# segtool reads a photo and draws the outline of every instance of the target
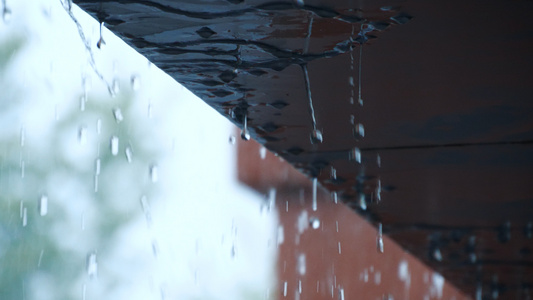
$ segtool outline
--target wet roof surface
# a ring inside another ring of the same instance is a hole
[[[485,297],[525,298],[533,287],[533,61],[531,54],[533,47],[533,2],[492,0],[481,3],[473,1],[300,1],[185,0],[175,1],[97,1],[77,0],[78,4],[147,58],[241,128],[246,118],[251,136],[310,176],[317,176],[322,185],[338,194],[339,198],[374,223],[383,222],[383,231],[473,297],[480,286]]]

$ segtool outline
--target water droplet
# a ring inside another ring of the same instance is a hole
[[[21,162],[21,178],[24,178],[25,176],[25,162],[23,159]]]
[[[101,170],[101,161],[99,158],[95,160],[95,175],[99,175]]]
[[[133,152],[130,146],[129,146],[127,147],[126,147],[125,151],[125,155],[129,164],[130,163],[132,162],[132,156]]]
[[[38,207],[38,209],[40,216],[44,216],[47,215],[48,211],[48,196],[46,195],[42,195],[39,200]]]
[[[115,119],[116,122],[119,123],[124,120],[123,115],[120,108],[113,108],[113,115]]]
[[[359,148],[357,147],[356,147],[352,149],[349,156],[349,159],[352,160],[356,161],[357,163],[361,163],[361,152]]]
[[[263,161],[266,157],[267,151],[265,147],[261,146],[259,150],[260,157]]]
[[[312,181],[312,210],[315,211],[317,210],[317,179],[315,176]]]
[[[231,145],[234,145],[236,141],[236,139],[234,135],[230,135],[229,138],[229,140],[228,140]]]
[[[243,128],[241,134],[241,138],[246,141],[250,140],[250,136],[247,124],[247,114],[244,115],[243,124]]]
[[[97,134],[100,135],[101,133],[102,123],[101,119],[98,119],[96,125]]]
[[[315,229],[321,228],[320,227],[320,220],[318,218],[314,217],[310,219],[310,223],[312,228]]]
[[[22,225],[24,228],[27,224],[27,209],[28,208],[24,207],[22,209]]]
[[[87,142],[87,127],[85,126],[81,126],[78,130],[78,141],[80,145],[85,145]]]
[[[151,165],[149,171],[151,181],[154,183],[158,181],[158,166],[154,164],[155,165]]]
[[[344,290],[345,289],[341,288],[339,290],[339,300],[345,300]]]
[[[297,261],[297,270],[299,274],[299,275],[304,276],[306,273],[306,256],[304,253],[300,253],[298,256]]]
[[[25,137],[26,135],[25,128],[26,127],[22,126],[20,132],[20,146],[23,147],[24,147],[25,143]]]
[[[131,77],[131,85],[133,90],[136,91],[140,89],[141,85],[140,78],[138,76],[134,75],[132,76]]]
[[[365,132],[364,127],[360,122],[359,124],[355,125],[353,129],[353,134],[356,139],[359,139],[364,137],[365,136]]]
[[[359,196],[359,205],[362,210],[366,210],[367,209],[366,198],[365,194],[364,193],[360,193]]]
[[[288,284],[286,280],[284,283],[284,287],[283,294],[285,298],[287,295],[287,284]]]
[[[442,255],[442,254],[439,248],[438,247],[434,249],[432,254],[434,259],[439,262],[441,262],[443,258]]]
[[[148,113],[148,118],[152,118],[153,112],[153,106],[150,102],[148,105],[148,110],[147,115]]]
[[[322,133],[321,131],[317,129],[313,129],[313,130],[311,134],[310,139],[312,144],[322,143],[323,142],[323,138]]]
[[[87,255],[86,266],[86,271],[90,279],[91,278],[92,279],[97,277],[98,270],[97,257],[96,251],[92,252]]]
[[[86,98],[85,96],[81,96],[80,99],[80,111],[85,111]]]
[[[341,254],[341,243],[339,240],[338,245],[338,253]]]
[[[384,251],[384,244],[382,234],[382,225],[380,222],[378,225],[377,248],[377,249],[379,253],[383,253]]]
[[[151,212],[147,197],[143,195],[140,200],[141,204],[141,207],[146,219],[148,225],[150,226],[152,222]]]
[[[231,249],[231,258],[234,259],[235,259],[235,258],[237,254],[235,243],[233,243]]]
[[[381,181],[382,180],[378,179],[376,189],[376,196],[377,202],[380,202],[381,200],[381,192],[382,190]]]
[[[335,191],[331,193],[332,198],[335,204],[338,204],[338,198],[337,191],[336,193]]]
[[[105,22],[101,22],[100,25],[100,37],[97,43],[97,47],[100,49],[102,49],[102,47],[106,44],[103,38],[102,31],[103,31],[104,23]]]
[[[379,154],[377,156],[376,162],[378,167],[381,168],[381,158]]]
[[[42,260],[44,253],[44,249],[41,249],[39,256],[38,261],[37,267],[40,268],[42,261]]]
[[[115,156],[119,153],[119,138],[116,136],[112,136],[110,140],[110,145],[111,153],[114,157]]]
[[[118,79],[114,79],[112,83],[111,90],[111,96],[114,97],[120,92],[120,83]]]
[[[4,7],[2,15],[3,20],[5,24],[7,24],[11,21],[12,15],[12,13],[10,9],[5,6],[5,2],[4,4]]]

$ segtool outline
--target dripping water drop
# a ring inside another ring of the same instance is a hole
[[[81,126],[78,130],[78,141],[80,145],[85,145],[87,142],[87,127],[85,126]]]
[[[380,222],[378,225],[378,230],[377,245],[377,249],[379,253],[384,253],[384,245],[382,233],[382,225]]]
[[[39,200],[38,207],[38,209],[40,216],[44,216],[47,215],[48,211],[48,196],[46,195],[42,195]]]
[[[315,229],[321,228],[320,227],[320,220],[318,218],[314,217],[310,219],[310,223],[312,228]]]
[[[151,181],[154,183],[158,181],[158,166],[154,164],[150,166],[149,172]]]
[[[117,108],[113,108],[112,112],[115,120],[117,124],[118,123],[122,122],[124,118],[122,112],[120,108],[116,107]]]
[[[359,205],[362,210],[366,210],[367,208],[366,197],[364,193],[360,193],[359,198]]]
[[[116,136],[112,136],[110,140],[110,145],[111,153],[114,157],[115,156],[118,154],[119,150],[119,138]]]
[[[313,211],[317,211],[317,179],[315,176],[312,181],[312,209]]]
[[[104,22],[101,22],[100,25],[100,37],[97,43],[97,45],[98,49],[102,49],[102,47],[106,44],[103,38],[103,34],[102,33],[104,25]]]
[[[230,135],[228,140],[229,144],[234,145],[236,141],[236,139],[234,135]]]
[[[138,76],[134,75],[131,78],[131,85],[133,90],[136,91],[140,89],[141,85],[140,78]]]
[[[96,251],[95,251],[93,252],[92,252],[87,255],[86,266],[86,271],[88,276],[92,279],[97,277],[98,270],[97,257]]]
[[[241,134],[241,138],[246,141],[250,140],[250,136],[248,128],[247,120],[247,116],[245,113],[243,121],[243,128]]]
[[[128,163],[131,163],[132,162],[132,158],[133,152],[130,146],[126,147],[125,151],[125,155]]]

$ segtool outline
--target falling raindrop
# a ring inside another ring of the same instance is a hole
[[[115,156],[119,153],[119,138],[116,136],[112,136],[110,140],[110,145],[111,153],[114,157]]]
[[[361,151],[357,146],[350,151],[349,159],[352,160],[356,161],[357,163],[361,163]]]
[[[41,249],[38,260],[37,267],[40,268],[42,261],[42,260],[44,253],[44,249]]]
[[[153,107],[152,103],[149,103],[148,106],[148,113],[147,111],[148,118],[152,118],[153,112]]]
[[[435,248],[432,253],[433,257],[436,261],[441,262],[443,258],[442,255],[442,254],[439,248]]]
[[[341,243],[339,240],[338,245],[338,253],[341,254]]]
[[[152,219],[151,212],[147,197],[143,195],[140,200],[142,210],[145,216],[146,221],[149,227],[152,223]]]
[[[315,176],[312,181],[312,210],[315,211],[317,210],[317,179]]]
[[[105,22],[101,22],[100,25],[100,37],[97,43],[97,47],[100,49],[102,49],[102,47],[106,44],[103,38],[102,31],[103,31],[104,23]]]
[[[331,179],[336,180],[337,178],[337,174],[336,170],[332,165],[330,175]]]
[[[23,159],[21,162],[21,178],[24,178],[25,176],[25,162]]]
[[[38,207],[38,209],[40,216],[44,216],[47,215],[48,211],[48,196],[46,195],[42,195],[39,200]]]
[[[154,183],[158,181],[158,166],[154,164],[150,166],[149,171],[151,181]]]
[[[378,225],[378,230],[377,245],[377,249],[379,253],[383,253],[384,251],[384,245],[382,233],[382,225],[380,222]]]
[[[97,134],[100,135],[101,133],[102,123],[101,119],[98,119],[96,125]]]
[[[376,162],[378,167],[381,168],[381,158],[379,154],[377,154],[377,157]]]
[[[236,255],[237,255],[236,250],[235,242],[234,244],[233,242],[231,249],[231,258],[234,259],[235,259]]]
[[[287,284],[288,284],[286,280],[284,283],[284,289],[283,294],[285,298],[287,295]]]
[[[26,127],[22,126],[20,132],[20,146],[23,147],[24,147],[25,143],[25,134],[26,136],[25,128]]]
[[[381,200],[381,192],[382,190],[381,181],[382,180],[378,179],[376,189],[376,196],[377,202],[380,202]]]
[[[113,115],[115,119],[116,123],[119,123],[124,120],[123,115],[120,108],[116,107],[118,108],[113,108]]]
[[[101,161],[98,157],[95,161],[95,175],[99,175],[101,170]]]
[[[265,147],[261,146],[259,150],[260,157],[263,161],[266,157],[267,151]]]
[[[133,152],[130,146],[127,146],[125,150],[125,155],[128,162],[129,163],[133,162],[132,161],[132,158]]]
[[[365,194],[364,193],[360,193],[359,196],[359,205],[362,210],[366,210],[367,209],[366,198]]]
[[[338,204],[338,198],[337,191],[336,193],[335,191],[331,193],[332,198],[335,204]]]
[[[81,96],[80,99],[80,111],[83,111],[81,112],[85,111],[86,98],[85,96]]]
[[[353,134],[356,139],[359,139],[364,137],[365,136],[365,132],[364,127],[360,122],[359,124],[355,125],[353,129]]]
[[[12,13],[10,9],[6,7],[6,5],[4,1],[4,6],[2,16],[4,23],[7,24],[11,21],[12,15]]]
[[[313,229],[317,229],[320,228],[320,220],[317,218],[314,217],[310,219],[310,223]]]
[[[131,85],[133,90],[135,91],[139,90],[141,85],[140,78],[138,76],[134,75],[132,76],[131,77]]]
[[[300,253],[298,256],[297,263],[297,268],[299,275],[304,276],[306,273],[306,266],[307,268],[306,261],[306,256],[304,253]]]
[[[97,257],[96,251],[92,252],[87,255],[86,266],[86,271],[90,279],[91,278],[92,279],[97,277],[98,270]]]
[[[345,300],[344,290],[343,288],[339,288],[339,300]]]
[[[241,134],[241,138],[246,141],[250,140],[250,136],[248,128],[247,119],[247,113],[245,113],[243,119],[243,128]]]
[[[234,135],[230,135],[228,140],[231,145],[234,145],[236,141],[236,139]]]
[[[23,207],[22,212],[22,225],[24,228],[27,224],[27,208],[25,207]]]
[[[119,80],[115,78],[112,83],[111,90],[111,96],[114,97],[120,92],[120,85]]]
[[[78,130],[78,141],[80,145],[85,145],[87,142],[87,127],[85,126],[81,126]]]

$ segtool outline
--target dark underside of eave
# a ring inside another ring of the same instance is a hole
[[[246,115],[252,137],[280,155],[310,177],[318,177],[322,185],[338,194],[346,203],[374,223],[383,222],[384,232],[472,296],[481,286],[484,299],[497,293],[501,299],[525,299],[533,285],[533,61],[531,54],[533,47],[533,1],[485,1],[308,1],[302,6],[293,1],[184,0],[180,1],[80,1],[74,1],[142,54],[241,128]],[[316,126],[323,134],[323,142],[311,143],[313,125],[306,87],[308,83],[312,95]],[[354,147],[361,151],[361,164],[353,156]],[[363,105],[358,104],[360,80]],[[358,123],[364,126],[364,137],[359,134]],[[368,205],[366,210],[360,209],[362,199]],[[359,78],[359,59],[362,52],[361,74]]]

